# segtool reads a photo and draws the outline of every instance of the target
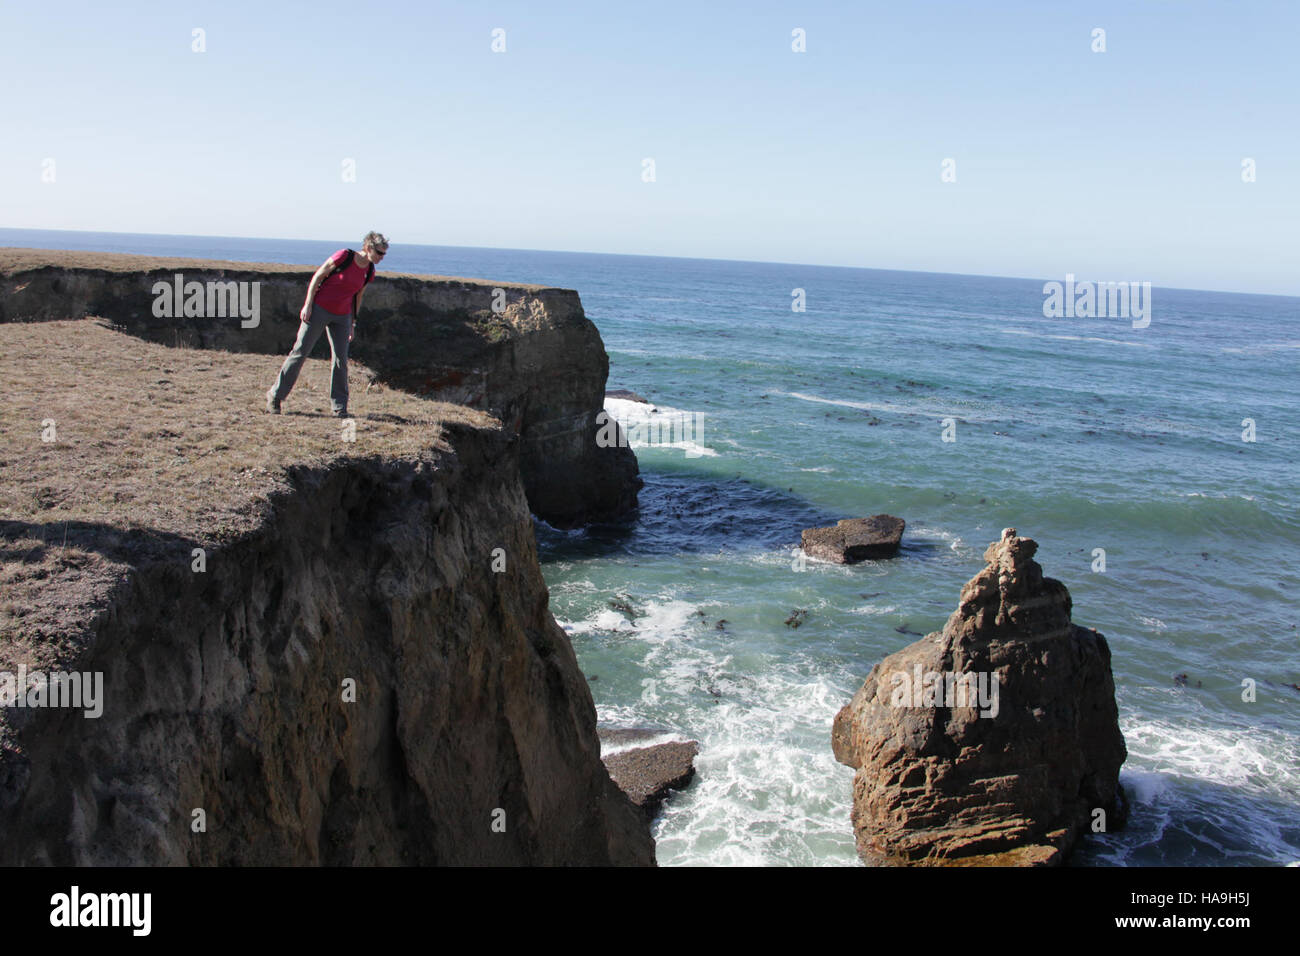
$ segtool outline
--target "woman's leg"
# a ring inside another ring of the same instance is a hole
[[[346,414],[348,406],[348,392],[347,365],[349,349],[349,341],[352,319],[350,315],[338,316],[330,315],[327,333],[332,353],[331,388],[330,398],[333,413],[340,416]]]
[[[325,329],[330,314],[318,305],[314,305],[307,324],[300,323],[298,334],[294,347],[283,364],[277,380],[273,388],[273,394],[276,402],[282,401],[289,393],[295,384],[305,360],[310,354]]]

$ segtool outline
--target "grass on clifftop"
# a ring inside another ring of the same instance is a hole
[[[350,362],[351,408],[356,441],[345,441],[345,423],[329,415],[329,349],[319,344],[327,358],[308,361],[280,416],[265,412],[265,395],[284,357],[169,348],[116,332],[90,320],[0,325],[0,638],[44,643],[65,640],[67,628],[101,604],[104,587],[121,574],[133,554],[146,555],[151,541],[222,543],[254,530],[262,523],[271,494],[288,490],[290,466],[325,467],[352,458],[427,456],[445,448],[440,422],[461,422],[480,427],[500,426],[490,415],[462,406],[425,400],[374,384],[364,367]],[[0,661],[29,657],[18,647],[0,647]]]
[[[208,269],[298,276],[305,283],[320,263],[300,265],[177,257],[164,257],[77,250],[58,250],[12,247],[0,247],[0,277],[40,269],[82,269],[135,274],[158,270]],[[494,280],[489,278],[450,276],[435,274],[398,272],[382,267],[375,276],[381,279],[412,279],[493,288],[500,287],[531,292],[545,291],[554,288],[541,284]]]

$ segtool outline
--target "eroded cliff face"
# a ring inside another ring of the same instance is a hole
[[[521,436],[520,468],[532,512],[553,525],[566,528],[623,516],[636,506],[640,480],[634,452],[625,445],[599,443],[609,360],[598,331],[585,315],[576,290],[472,279],[379,273],[366,291],[351,357],[368,367],[377,380],[420,396],[487,410]],[[0,322],[58,320],[99,315],[132,335],[169,346],[287,355],[296,337],[302,304],[314,267],[30,249],[0,249]],[[257,284],[257,316],[247,319],[228,303],[227,283]],[[203,306],[186,309],[190,282],[204,286]],[[208,283],[224,286],[209,302]],[[154,289],[175,288],[180,275],[180,296]]]
[[[0,327],[0,385],[12,399],[0,429],[0,586],[0,671],[103,672],[102,715],[95,719],[76,708],[4,708],[0,718],[0,864],[650,864],[654,848],[645,822],[602,767],[593,702],[566,635],[551,616],[519,472],[519,438],[488,416],[448,407],[426,423],[415,417],[438,406],[392,392],[352,442],[339,443],[338,422],[304,416],[242,418],[229,387],[257,379],[262,363],[249,357],[160,348],[82,322]],[[70,357],[87,349],[97,360],[78,369]],[[57,421],[57,437],[41,440],[41,421]]]

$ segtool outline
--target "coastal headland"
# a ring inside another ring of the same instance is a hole
[[[613,512],[634,498],[635,460],[628,449],[597,449],[585,442],[586,426],[601,408],[608,359],[574,292],[450,279],[391,278],[372,291],[358,332],[351,420],[328,418],[328,362],[311,362],[281,417],[261,411],[263,393],[292,337],[309,269],[9,249],[0,255],[0,392],[6,396],[0,430],[0,673],[24,673],[24,705],[0,709],[0,864],[110,865],[403,864],[652,864],[655,852],[644,816],[614,784],[601,761],[594,704],[567,637],[549,611],[529,510],[567,523]],[[164,320],[152,313],[150,286],[182,268],[189,279],[261,283],[259,323],[245,329],[239,315]],[[94,706],[66,706],[73,674],[99,689]],[[574,507],[584,482],[603,489],[595,507]],[[505,293],[505,312],[490,309],[494,288]],[[439,360],[417,375],[421,350]]]

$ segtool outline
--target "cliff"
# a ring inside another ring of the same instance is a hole
[[[874,667],[858,692],[833,721],[832,744],[837,760],[855,768],[853,820],[860,856],[870,864],[1034,866],[1062,864],[1081,833],[1122,826],[1124,813],[1118,774],[1127,753],[1120,729],[1107,641],[1099,632],[1072,624],[1070,594],[1061,582],[1045,577],[1034,557],[1037,543],[1008,529],[985,552],[986,567],[963,587],[958,606],[942,629],[887,657]]]
[[[321,415],[249,414],[274,365],[261,356],[171,348],[140,341],[85,320],[0,325],[0,395],[0,678],[25,671],[31,690],[0,715],[0,864],[649,864],[654,854],[646,823],[602,767],[593,702],[566,636],[551,616],[519,470],[523,440],[484,412],[375,387],[352,427]],[[38,278],[97,312],[124,277],[67,270]],[[79,706],[50,706],[56,672],[84,676]],[[299,389],[326,389],[327,365],[306,368]],[[89,700],[96,673],[103,675],[98,701]]]
[[[630,447],[598,442],[609,361],[596,327],[585,315],[577,291],[535,285],[379,271],[366,293],[351,356],[379,382],[425,397],[486,410],[520,436],[520,470],[531,511],[553,525],[566,528],[621,516],[635,507],[642,482]],[[99,315],[129,334],[163,345],[285,356],[295,342],[303,297],[315,267],[45,250],[1,248],[0,253],[0,322],[61,320]],[[226,283],[256,285],[257,315],[247,319],[227,305]],[[277,363],[265,361],[257,401],[274,378]],[[192,282],[205,289],[202,298],[191,297]],[[209,284],[222,286],[211,300],[206,294]],[[317,354],[329,355],[326,343],[320,343]],[[172,295],[179,274],[181,295]]]

